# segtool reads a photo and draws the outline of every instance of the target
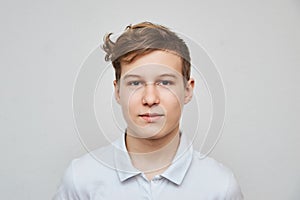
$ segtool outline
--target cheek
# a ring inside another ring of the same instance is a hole
[[[171,92],[163,94],[162,92],[161,99],[161,105],[165,111],[167,115],[171,118],[177,118],[181,113],[182,108],[183,104],[183,96],[177,93],[174,92],[170,93]]]
[[[122,92],[120,93],[121,99],[120,99],[123,111],[123,112],[130,113],[137,109],[136,108],[136,107],[140,101],[140,99],[138,93],[133,91],[125,91],[127,92]]]
[[[160,98],[162,103],[163,101],[165,105],[168,104],[173,107],[182,107],[182,106],[184,103],[184,92],[181,90],[177,88],[173,88],[173,89],[164,90],[164,91],[160,93]]]

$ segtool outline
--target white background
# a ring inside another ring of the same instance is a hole
[[[0,20],[1,24],[0,53],[0,191],[1,199],[12,200],[23,199],[38,200],[51,198],[56,190],[62,175],[70,160],[85,153],[75,131],[72,110],[72,93],[74,81],[81,64],[87,56],[102,40],[103,35],[108,32],[119,32],[127,25],[146,20],[165,25],[186,35],[203,45],[218,67],[225,85],[227,98],[227,113],[223,136],[211,155],[232,169],[236,175],[246,199],[253,200],[283,200],[300,200],[300,127],[299,123],[300,99],[299,91],[300,43],[300,1],[294,0],[210,1],[86,1],[80,0],[26,1],[0,1]]]

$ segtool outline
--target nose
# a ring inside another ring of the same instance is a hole
[[[159,94],[159,92],[158,92],[155,84],[147,84],[145,87],[143,95],[142,100],[143,105],[146,105],[150,107],[152,106],[160,103]]]

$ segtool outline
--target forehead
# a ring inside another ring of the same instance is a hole
[[[136,58],[135,60],[130,63],[123,63],[121,66],[121,76],[127,75],[131,73],[139,74],[144,75],[156,74],[159,75],[167,72],[170,73],[176,73],[181,75],[182,73],[182,59],[178,56],[173,53],[165,51],[159,50],[158,50],[146,54]]]

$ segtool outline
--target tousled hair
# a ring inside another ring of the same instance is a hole
[[[134,25],[130,25],[126,27],[125,31],[113,42],[110,37],[111,37],[112,33],[110,33],[104,36],[104,44],[101,46],[106,53],[105,57],[105,61],[111,61],[113,66],[115,70],[115,75],[116,81],[119,81],[121,74],[121,63],[130,63],[136,58],[156,50],[161,50],[171,52],[181,57],[182,63],[182,74],[185,80],[190,80],[190,70],[191,62],[189,50],[187,46],[183,40],[177,36],[178,35],[167,28],[161,25],[154,24],[149,22],[143,22]]]

